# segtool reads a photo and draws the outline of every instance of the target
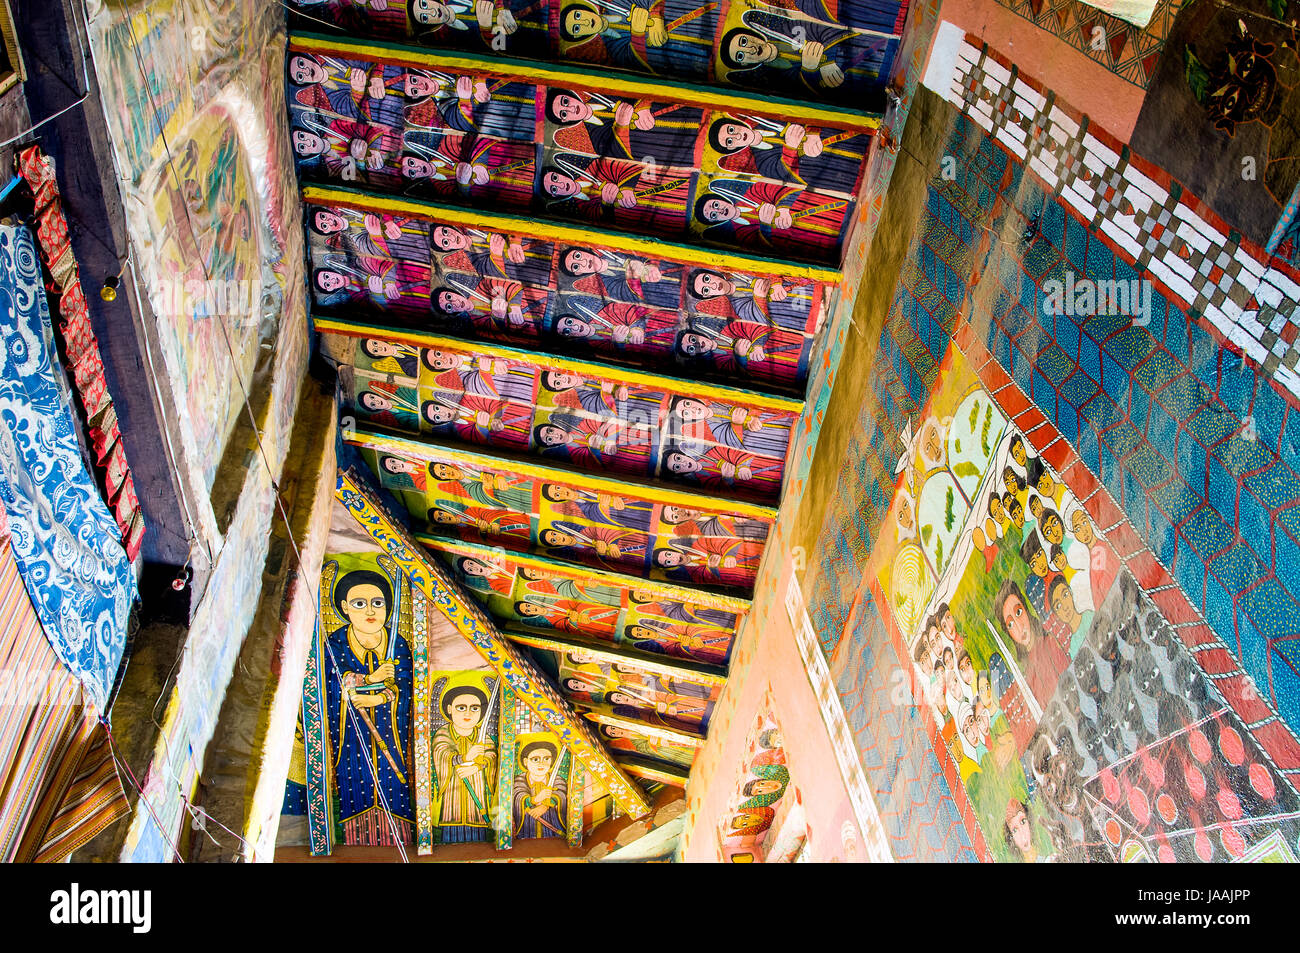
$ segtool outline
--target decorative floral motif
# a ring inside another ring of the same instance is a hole
[[[33,238],[26,228],[0,227],[0,328],[5,344],[0,350],[0,498],[9,521],[14,555],[49,642],[63,663],[81,681],[96,708],[104,712],[124,649],[129,607],[136,594],[135,581],[115,523],[83,463],[70,412],[70,397],[55,364],[50,321]]]

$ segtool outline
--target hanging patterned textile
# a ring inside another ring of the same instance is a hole
[[[50,319],[35,244],[26,227],[0,227],[0,333],[5,341],[0,353],[0,498],[10,524],[13,552],[26,588],[56,655],[86,689],[87,697],[98,711],[104,713],[125,645],[128,613],[137,588],[118,528],[82,460],[70,407],[70,399],[53,348]]]

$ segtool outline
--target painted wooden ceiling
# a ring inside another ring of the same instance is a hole
[[[323,354],[338,367],[344,436],[407,520],[411,535],[508,641],[527,653],[619,767],[645,783],[683,786],[721,692],[776,515],[819,329],[838,300],[839,266],[878,117],[875,113],[898,46],[907,3],[860,0],[656,0],[326,2],[298,2],[287,60],[290,133],[303,191],[313,310]]]

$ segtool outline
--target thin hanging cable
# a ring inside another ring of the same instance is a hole
[[[239,388],[264,468],[270,480],[276,506],[285,525],[289,543],[300,566],[304,565],[302,554],[293,535],[292,523],[286,511],[279,487],[262,442],[262,434],[257,425],[248,390],[243,380],[225,322],[219,316],[214,316],[231,359],[233,376]],[[161,121],[161,116],[148,81],[133,24],[127,21],[135,60],[143,82],[165,152],[174,183],[178,190],[182,187],[168,140]],[[367,760],[386,816],[403,862],[410,862],[378,779],[377,768],[367,752]],[[303,580],[313,598],[319,619],[319,597],[311,583]],[[201,234],[195,227],[188,205],[184,204],[184,209],[187,222],[195,235]],[[207,282],[211,281],[206,262],[200,258],[199,264]],[[355,728],[359,732],[356,713],[348,708]],[[339,669],[331,648],[329,652],[337,674]]]

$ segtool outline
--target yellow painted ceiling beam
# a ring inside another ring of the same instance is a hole
[[[410,580],[455,627],[515,693],[574,753],[606,789],[621,809],[636,818],[651,810],[643,791],[623,773],[571,706],[510,642],[501,637],[493,622],[448,579],[422,548],[367,490],[367,480],[350,469],[338,473],[335,495],[382,551],[395,561]]]
[[[458,73],[471,72],[551,87],[580,88],[637,99],[652,98],[661,102],[677,102],[735,113],[757,114],[781,120],[833,127],[871,134],[880,126],[880,115],[751,92],[734,87],[700,86],[658,77],[641,77],[612,70],[596,70],[574,65],[468,52],[439,51],[370,40],[355,42],[309,33],[293,33],[289,41],[289,50],[360,60],[380,60],[417,69]]]
[[[452,338],[416,330],[397,328],[318,315],[314,320],[315,330],[348,336],[378,338],[425,348],[438,348],[461,351],[571,372],[584,377],[614,381],[668,391],[683,396],[707,396],[730,402],[798,415],[803,411],[804,401],[750,390],[685,380],[606,363],[568,358],[491,343]]]
[[[704,735],[649,724],[640,720],[615,714],[607,705],[588,705],[583,707],[584,714],[597,723],[624,728],[647,736],[694,747],[700,747],[706,739]]]
[[[435,551],[467,556],[489,562],[498,560],[503,554],[511,563],[543,572],[561,574],[577,580],[588,580],[626,589],[653,592],[691,604],[731,612],[742,615],[748,612],[751,606],[750,599],[714,591],[685,586],[592,568],[548,557],[533,555],[426,533],[416,533],[415,537],[422,545]]]
[[[580,471],[535,464],[430,442],[412,437],[391,435],[358,428],[345,436],[346,442],[357,447],[429,461],[459,463],[478,468],[527,476],[546,481],[577,486],[595,492],[628,495],[651,502],[697,510],[706,510],[726,515],[739,515],[774,523],[779,511],[773,507],[719,498],[627,479],[612,479]]]
[[[689,778],[689,772],[675,765],[633,757],[617,758],[616,761],[625,772],[632,776],[677,787],[684,787]]]
[[[770,259],[706,247],[663,241],[591,226],[583,226],[420,200],[383,195],[347,188],[304,185],[301,196],[307,204],[379,212],[456,226],[525,235],[563,243],[603,246],[627,253],[716,269],[768,276],[783,276],[809,279],[829,285],[839,285],[843,273],[834,268],[779,259]]]
[[[624,665],[645,672],[708,686],[723,686],[726,682],[726,672],[715,667],[678,659],[666,663],[666,656],[626,649],[591,639],[583,639],[537,632],[515,627],[503,629],[503,635],[513,642],[552,652],[583,652],[602,662]]]

